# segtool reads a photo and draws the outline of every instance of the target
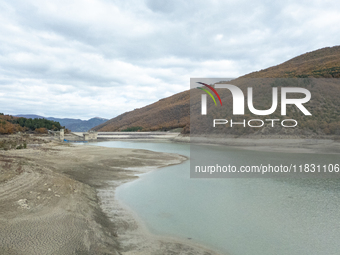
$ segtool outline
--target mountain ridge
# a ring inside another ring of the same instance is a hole
[[[92,129],[96,131],[121,131],[133,127],[139,127],[143,131],[168,130],[176,128],[184,128],[182,133],[189,133],[190,127],[190,91],[189,90],[164,98],[154,103],[132,111],[124,113]],[[340,78],[340,46],[333,46],[320,49],[300,55],[278,65],[245,75],[233,80],[236,84],[243,79],[252,78],[313,78]],[[308,87],[312,92],[316,99],[313,109],[315,109],[315,113],[309,125],[313,127],[311,131],[301,132],[295,131],[299,134],[305,134],[310,137],[311,132],[316,135],[331,134],[338,132],[340,124],[338,117],[340,114],[340,106],[334,105],[332,102],[337,99],[335,95],[340,95],[340,86],[325,83],[323,90],[324,95],[320,95],[320,88]],[[261,95],[256,95],[257,101],[254,98],[254,102],[261,102],[257,107],[260,109],[270,109],[270,102],[266,99],[265,101]],[[268,84],[264,86],[258,85],[259,90],[266,94],[270,92],[272,86],[278,85]],[[235,129],[235,135],[243,135],[237,129]],[[241,84],[244,94],[247,87]],[[301,129],[308,129],[308,126],[302,126]],[[326,114],[331,108],[333,113]],[[295,117],[296,113],[291,112]],[[325,116],[325,121],[321,118]],[[318,125],[323,127],[318,129]]]
[[[282,63],[262,70],[253,72],[240,77],[241,78],[304,78],[308,77],[323,78],[340,78],[340,46],[335,46],[331,47],[327,47],[319,49],[314,51],[308,52],[293,58]]]
[[[96,126],[97,126],[107,121],[108,119],[97,117],[92,118],[88,120],[75,119],[71,118],[64,118],[46,117],[38,115],[32,114],[17,114],[19,115],[15,115],[15,117],[19,117],[30,118],[34,119],[35,118],[41,118],[58,122],[63,126],[68,129],[74,132],[85,132]]]

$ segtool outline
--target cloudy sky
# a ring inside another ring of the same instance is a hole
[[[0,6],[0,111],[9,114],[36,114],[45,116],[79,118],[86,119],[97,116],[111,118],[124,112],[139,108],[163,98],[188,89],[190,77],[235,77],[281,63],[300,54],[317,49],[340,44],[340,7],[337,1],[300,1],[238,0],[223,1],[215,0],[79,0],[2,0]]]

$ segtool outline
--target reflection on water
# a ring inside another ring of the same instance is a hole
[[[117,190],[117,197],[134,210],[153,233],[188,238],[212,248],[234,255],[331,255],[340,254],[340,243],[338,239],[340,235],[340,185],[337,179],[255,179],[190,179],[189,160],[182,164],[164,168],[142,176],[140,179],[120,186]],[[165,152],[171,152],[189,156],[189,144],[142,142],[100,142],[96,145],[123,148],[140,148]],[[246,152],[257,157],[268,157],[275,158],[278,153]],[[214,153],[225,153],[225,148],[214,146],[205,146],[205,152],[213,148]],[[299,156],[315,159],[323,155],[303,154]],[[244,151],[227,148],[230,152],[236,154]],[[329,157],[339,157],[335,155]]]

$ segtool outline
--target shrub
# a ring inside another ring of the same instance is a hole
[[[135,126],[137,127],[129,127],[123,130],[120,131],[122,132],[136,132],[144,130],[143,129],[143,127]]]
[[[47,129],[42,127],[43,128],[36,128],[35,131],[36,133],[43,134],[47,134],[48,133]]]

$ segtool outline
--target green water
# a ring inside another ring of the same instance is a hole
[[[116,192],[117,198],[134,210],[152,233],[189,239],[226,254],[241,255],[340,255],[340,182],[336,179],[331,180],[323,179],[274,179],[266,178],[242,179],[238,178],[210,179],[190,179],[189,160],[181,164],[163,168],[141,176],[138,180],[120,186]],[[315,161],[338,160],[338,155],[294,154],[280,154],[272,152],[264,152],[246,151],[215,146],[204,146],[204,152],[213,151],[218,156],[228,155],[234,159],[239,159],[244,163],[255,158],[259,160],[265,159],[286,158],[288,162],[301,157]],[[144,142],[125,142],[115,141],[98,143],[101,146],[124,148],[139,148],[157,151],[176,153],[189,156],[191,147],[187,144]]]

